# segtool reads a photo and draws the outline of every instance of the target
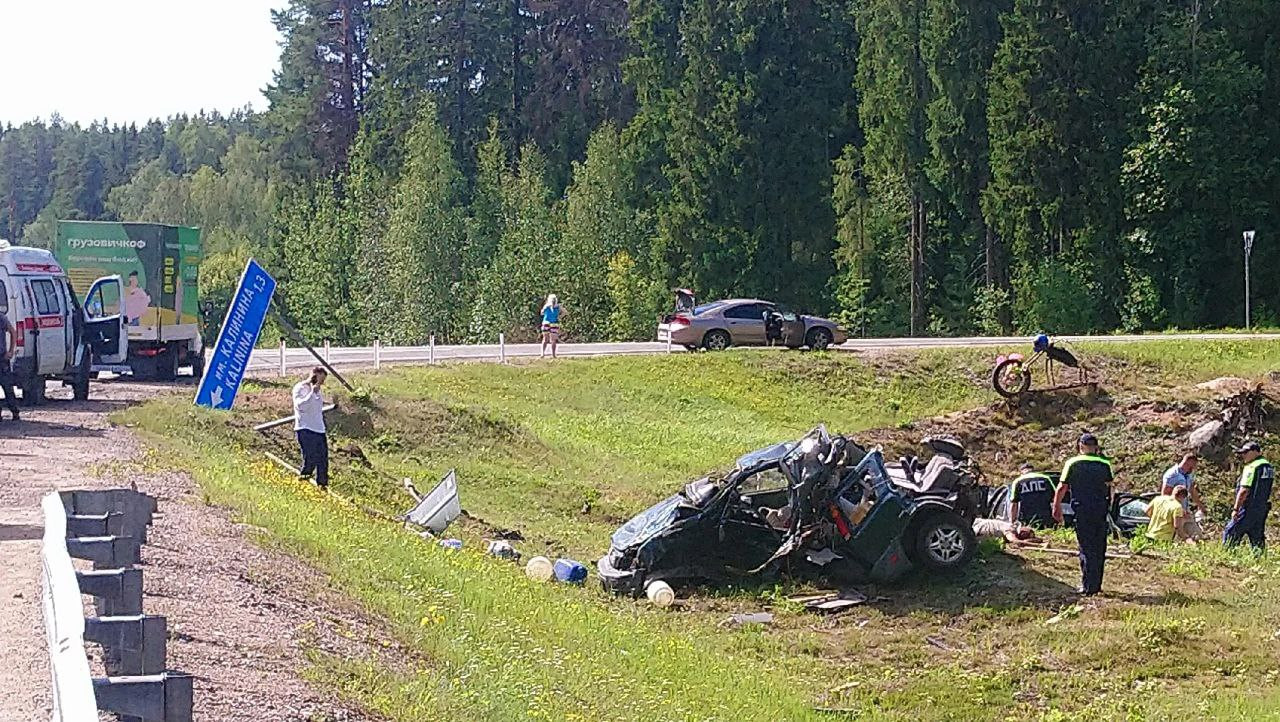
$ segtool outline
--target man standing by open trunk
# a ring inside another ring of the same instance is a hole
[[[1084,433],[1078,441],[1078,453],[1065,462],[1053,500],[1052,516],[1058,524],[1063,523],[1062,502],[1068,490],[1070,491],[1082,573],[1082,583],[1078,592],[1086,596],[1100,593],[1103,580],[1111,499],[1111,485],[1114,478],[1111,461],[1100,454],[1098,440],[1093,433]]]
[[[309,479],[314,474],[315,483],[323,490],[328,487],[328,450],[326,429],[323,414],[324,400],[320,389],[327,377],[327,370],[318,366],[312,369],[310,376],[293,387],[292,396],[295,412],[295,429],[303,460],[301,476]]]

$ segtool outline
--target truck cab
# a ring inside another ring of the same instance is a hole
[[[44,398],[46,381],[57,381],[72,387],[74,397],[80,401],[88,398],[92,363],[98,358],[107,363],[123,362],[127,354],[128,342],[124,319],[117,307],[114,314],[106,307],[93,317],[82,306],[64,270],[52,253],[44,249],[16,246],[0,239],[0,310],[15,327],[15,353],[10,363],[25,405],[39,404]],[[95,280],[91,293],[102,299],[121,296],[122,282],[117,275]]]

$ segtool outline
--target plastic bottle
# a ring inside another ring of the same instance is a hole
[[[530,578],[539,581],[546,581],[552,579],[554,575],[553,566],[551,560],[544,556],[535,556],[529,560],[526,566],[526,575]]]
[[[462,549],[463,545],[462,541],[458,539],[442,539],[438,542],[441,547],[457,551]]]
[[[520,557],[520,553],[505,540],[494,540],[487,543],[487,553],[497,558],[518,561]]]
[[[554,576],[558,581],[566,583],[580,584],[584,582],[587,576],[587,569],[583,564],[575,560],[565,558],[561,558],[556,560],[553,566]]]
[[[665,581],[655,580],[648,583],[645,587],[645,593],[649,600],[656,606],[663,608],[671,606],[674,602],[676,598],[674,591]]]

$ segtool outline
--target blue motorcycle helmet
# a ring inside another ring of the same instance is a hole
[[[1041,333],[1036,336],[1033,341],[1033,349],[1037,352],[1043,352],[1050,346],[1050,338],[1045,334]]]

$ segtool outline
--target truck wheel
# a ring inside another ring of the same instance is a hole
[[[127,362],[131,369],[131,375],[133,380],[138,381],[144,381],[153,379],[156,375],[157,367],[155,357],[131,356]]]
[[[157,379],[164,381],[172,381],[177,377],[178,363],[178,353],[176,349],[173,345],[168,345],[162,353],[155,357],[155,375]]]
[[[73,391],[73,398],[78,401],[84,401],[89,400],[91,371],[91,361],[90,354],[86,351],[79,367],[72,385]]]
[[[958,515],[950,512],[940,512],[932,515],[916,528],[914,540],[908,540],[914,549],[913,560],[923,565],[927,569],[939,572],[950,572],[967,565],[977,551],[977,540],[971,525]]]
[[[21,386],[24,406],[35,406],[40,404],[44,401],[45,395],[45,381],[43,377],[37,375],[24,380]]]

